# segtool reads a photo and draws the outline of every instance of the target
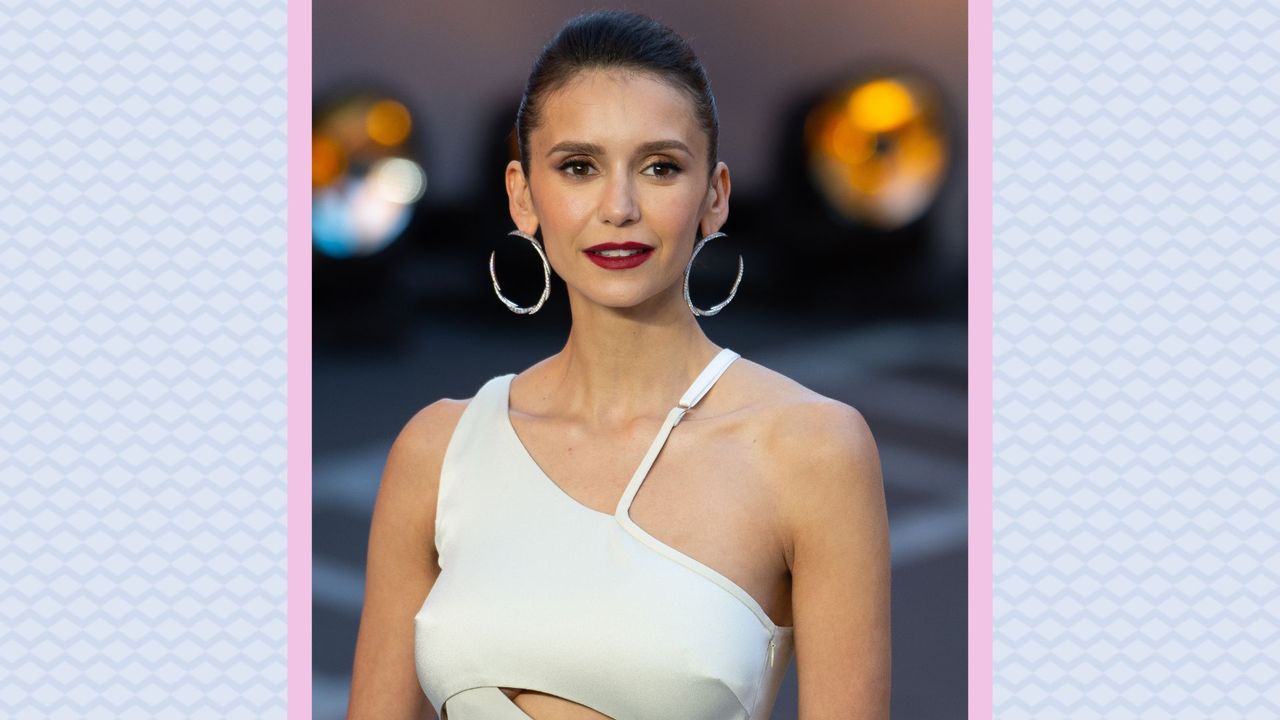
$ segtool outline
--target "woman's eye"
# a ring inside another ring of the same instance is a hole
[[[680,167],[674,163],[661,161],[650,164],[647,169],[651,169],[655,170],[652,174],[658,177],[670,177],[680,172]]]
[[[591,165],[585,160],[568,160],[559,167],[563,171],[567,171],[569,175],[580,176],[588,174]],[[583,169],[583,172],[576,172],[577,167]]]

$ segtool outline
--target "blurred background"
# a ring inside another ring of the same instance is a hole
[[[967,677],[967,370],[966,3],[962,0],[908,0],[891,3],[803,0],[789,3],[634,2],[624,5],[670,25],[693,45],[708,71],[720,113],[721,157],[734,182],[725,238],[707,244],[695,263],[690,292],[697,306],[708,307],[726,297],[742,254],[746,271],[734,301],[719,315],[698,320],[711,340],[863,412],[880,447],[893,543],[893,718],[965,718]],[[515,316],[495,298],[487,267],[493,249],[504,294],[523,305],[534,303],[542,289],[541,262],[525,241],[511,236],[502,172],[516,152],[512,132],[516,109],[533,57],[569,17],[601,6],[563,0],[468,4],[372,0],[358,4],[326,0],[313,4],[313,443],[313,616],[314,718],[343,718],[363,592],[369,518],[387,451],[398,430],[419,408],[441,397],[466,398],[493,375],[520,371],[561,349],[570,321],[564,286],[553,274],[550,300],[533,316]],[[796,718],[795,663],[775,706],[774,718]]]

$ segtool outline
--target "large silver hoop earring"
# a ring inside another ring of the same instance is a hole
[[[507,234],[524,238],[531,243],[541,258],[544,271],[544,290],[537,303],[529,307],[522,307],[502,295],[496,275],[495,268],[495,261],[496,251],[491,252],[489,268],[494,290],[500,300],[513,312],[519,314],[531,314],[537,312],[548,298],[550,291],[550,267],[548,259],[541,245],[536,238],[516,228]]]
[[[743,275],[743,259],[739,254],[737,276],[728,297],[724,300],[708,309],[703,310],[694,306],[691,300],[689,289],[689,278],[694,259],[703,246],[712,239],[725,236],[725,232],[716,232],[708,235],[699,240],[695,247],[685,272],[683,287],[684,298],[692,313],[697,316],[714,316],[731,302],[735,295]]]

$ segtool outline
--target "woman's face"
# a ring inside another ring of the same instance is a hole
[[[517,161],[508,165],[507,180],[513,218],[521,229],[531,234],[540,226],[549,262],[571,291],[599,304],[612,307],[632,307],[675,288],[681,280],[697,237],[718,230],[726,218],[729,187],[727,168],[720,162],[708,183],[707,160],[709,139],[695,118],[693,101],[686,92],[647,73],[610,70],[581,71],[564,86],[543,98],[540,125],[530,134],[528,184]],[[612,270],[593,260],[587,249],[602,243],[640,243],[651,248],[642,264]]]

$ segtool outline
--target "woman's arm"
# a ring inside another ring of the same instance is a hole
[[[466,401],[442,399],[424,408],[408,421],[392,445],[380,483],[370,531],[364,601],[355,652],[352,683],[347,715],[348,720],[421,720],[435,716],[416,678],[413,619],[434,583],[439,571],[434,543],[436,502],[439,475],[445,449]]]
[[[878,452],[871,432],[860,412],[842,403],[829,400],[807,406],[801,419],[788,422],[786,450],[779,454],[789,458],[789,483],[784,512],[789,529],[800,720],[885,720],[889,719],[891,675],[890,608],[890,551],[886,505]]]

